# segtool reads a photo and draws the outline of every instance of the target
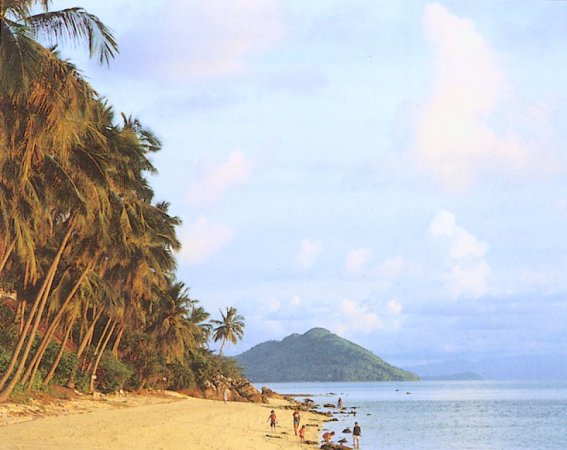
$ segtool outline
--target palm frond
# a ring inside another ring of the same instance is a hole
[[[100,63],[108,64],[118,51],[118,45],[110,30],[95,16],[89,13],[82,8],[70,8],[59,11],[47,12],[26,17],[23,21],[29,28],[30,32],[40,40],[45,40],[49,46],[59,43],[76,45],[79,40],[87,43],[90,57],[97,57]]]

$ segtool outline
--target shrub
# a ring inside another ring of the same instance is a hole
[[[168,389],[176,390],[185,389],[191,389],[196,387],[197,383],[192,368],[188,365],[182,365],[177,362],[167,366],[168,377],[166,386],[167,385]]]
[[[132,376],[133,372],[126,364],[115,358],[110,352],[105,352],[103,355],[97,371],[97,382],[99,389],[103,392],[115,392],[123,388],[127,381]]]
[[[8,367],[11,356],[11,353],[6,350],[3,346],[0,346],[0,373],[4,373]]]

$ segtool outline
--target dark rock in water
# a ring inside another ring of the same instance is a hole
[[[349,429],[351,428],[347,428],[343,430],[342,433],[351,433],[353,432]]]
[[[328,421],[330,422],[336,422],[339,420],[337,418],[333,418]]]
[[[352,450],[351,447],[346,446],[341,444],[324,444],[319,448],[322,450]]]
[[[306,404],[314,404],[314,400],[310,398],[305,398],[303,402]]]
[[[370,416],[373,414],[368,413],[365,415]]]
[[[324,404],[323,407],[328,408],[335,408],[335,405],[333,404]]]
[[[349,441],[346,440],[348,439],[343,438],[338,441],[339,444],[343,444]]]
[[[406,392],[406,395],[412,394],[410,392]]]

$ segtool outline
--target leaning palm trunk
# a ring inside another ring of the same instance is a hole
[[[86,333],[77,351],[77,357],[80,358],[83,354],[88,345],[92,338],[96,324],[102,315],[104,308],[101,307],[97,312],[93,318],[93,320]]]
[[[70,336],[73,326],[75,322],[75,319],[72,319],[69,323],[62,342],[61,341],[61,346],[54,362],[47,375],[42,384],[47,386],[53,377],[61,359],[65,350],[66,345]],[[32,379],[33,381],[33,376]]]
[[[95,326],[99,319],[102,315],[104,308],[101,307],[94,317],[92,322],[87,331],[76,353],[77,357],[77,361],[79,361],[84,351],[87,347],[90,341],[94,331]],[[75,377],[76,375],[74,370],[70,376],[67,382],[67,387],[71,388],[75,388]]]
[[[96,373],[103,354],[107,346],[112,335],[117,322],[113,322],[113,323],[101,347],[100,352],[97,357],[92,370],[89,388],[89,393],[94,393],[94,388]]]
[[[0,388],[4,388],[0,393],[0,402],[5,401],[9,396],[18,382],[23,371],[41,318],[58,265],[64,250],[73,230],[74,220],[71,219],[65,235],[62,240],[43,283],[39,293],[30,312],[22,333],[11,359],[10,364],[0,383]],[[6,386],[6,380],[11,376],[21,349],[27,338],[27,343],[21,357],[16,371],[13,375],[11,380]],[[33,324],[31,331],[28,333],[32,320]]]
[[[92,266],[89,264],[85,269],[65,299],[56,315],[52,320],[48,328],[44,334],[43,338],[28,367],[21,379],[21,383],[25,384],[28,380],[32,372],[36,372],[40,364],[46,350],[54,335],[55,331],[61,320],[65,312],[66,307],[67,307],[80,287],[86,277]],[[31,379],[33,382],[33,377]]]
[[[118,334],[113,345],[112,352],[115,357],[118,358],[118,352],[119,346],[125,331],[125,323],[121,322]]]
[[[22,335],[25,323],[25,313],[27,301],[23,300],[21,301],[20,301],[17,307],[15,320],[18,325],[18,338]]]
[[[25,323],[5,373],[0,381],[0,389],[3,389],[13,372],[25,342],[29,333],[29,338],[19,365],[18,375],[14,375],[11,384],[12,386],[7,395],[3,392],[0,393],[0,402],[6,400],[17,383],[30,350],[45,304],[58,266],[68,241],[73,231],[74,220],[71,219],[64,237],[60,244],[56,254],[43,281],[42,285],[28,314],[28,317]],[[33,331],[28,333],[31,326]],[[32,327],[32,321],[34,322]]]
[[[97,357],[105,339],[107,332],[113,321],[111,318],[109,318],[102,332],[96,347],[93,354],[93,358]],[[94,359],[92,360],[91,360],[87,367],[86,372],[90,372],[92,368],[94,363]]]
[[[16,238],[14,238],[6,249],[0,260],[0,273],[2,272],[9,258],[9,257],[14,249],[16,244]]]

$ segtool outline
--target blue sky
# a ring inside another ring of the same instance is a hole
[[[163,151],[153,159],[160,173],[151,180],[158,198],[172,202],[172,212],[183,219],[178,275],[211,313],[235,305],[247,320],[245,340],[229,352],[238,353],[262,341],[321,326],[365,346],[396,364],[411,365],[455,357],[481,358],[500,352],[513,356],[564,355],[567,341],[567,196],[565,146],[567,55],[567,2],[357,1],[213,0],[203,1],[57,1],[52,7],[82,6],[102,19],[115,33],[122,52],[109,69],[99,67],[82,53],[66,52],[117,110],[136,116],[162,139]]]

